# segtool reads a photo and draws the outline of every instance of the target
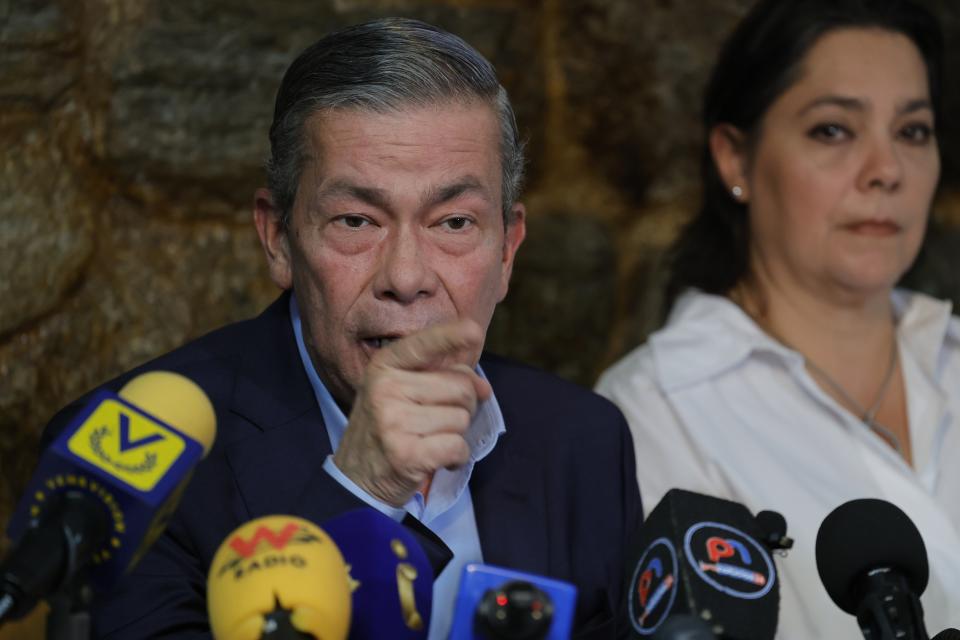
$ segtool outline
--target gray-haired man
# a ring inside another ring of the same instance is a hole
[[[360,25],[329,35],[305,51],[287,71],[277,97],[266,188],[256,191],[254,219],[273,280],[285,293],[257,319],[223,328],[145,366],[183,372],[207,390],[217,410],[219,438],[200,468],[167,532],[120,591],[98,610],[97,632],[110,638],[205,633],[203,588],[212,555],[229,531],[246,520],[271,513],[292,513],[319,522],[365,503],[402,522],[417,534],[437,570],[430,638],[446,638],[460,570],[466,562],[486,562],[572,581],[580,589],[575,624],[582,637],[610,638],[626,632],[620,619],[624,545],[641,516],[630,437],[619,411],[598,396],[540,372],[481,352],[495,306],[506,295],[514,257],[525,235],[524,207],[516,201],[524,163],[512,108],[489,63],[459,38],[418,21],[390,19]]]

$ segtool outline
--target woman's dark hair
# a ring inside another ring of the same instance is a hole
[[[710,132],[717,124],[730,124],[737,128],[749,143],[754,140],[764,115],[773,102],[796,81],[802,60],[818,39],[830,31],[846,28],[877,28],[905,35],[916,45],[925,63],[935,120],[939,123],[940,109],[942,37],[938,22],[927,10],[910,0],[760,0],[740,23],[723,47],[708,83],[703,104],[704,141],[701,162],[703,187],[702,206],[697,215],[683,230],[668,252],[668,274],[664,310],[669,311],[677,297],[685,288],[694,287],[708,293],[725,294],[749,273],[749,222],[746,206],[731,197],[715,166],[708,144]]]

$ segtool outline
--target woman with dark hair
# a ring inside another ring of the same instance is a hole
[[[704,204],[674,245],[667,293],[671,311],[665,327],[603,375],[597,389],[620,405],[632,427],[643,502],[649,510],[674,485],[743,502],[752,510],[775,509],[785,514],[797,547],[778,563],[781,573],[780,639],[861,638],[856,622],[830,602],[817,575],[813,549],[819,524],[832,509],[853,498],[879,497],[899,505],[921,529],[930,559],[931,581],[922,599],[929,629],[960,626],[960,384],[960,323],[948,303],[894,287],[918,254],[939,177],[940,159],[935,126],[939,119],[941,35],[934,17],[909,0],[761,0],[735,30],[719,57],[705,96]]]

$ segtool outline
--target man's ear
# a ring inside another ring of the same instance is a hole
[[[719,124],[712,128],[709,135],[709,146],[713,161],[724,184],[731,198],[743,204],[749,203],[750,195],[748,180],[748,170],[749,162],[746,136],[737,128],[729,124]]]
[[[268,189],[260,188],[255,192],[254,213],[254,220],[258,235],[266,256],[271,280],[282,289],[288,289],[292,287],[292,270],[291,266],[289,242],[286,228],[283,223],[281,213],[276,207],[272,195]]]
[[[506,222],[502,260],[502,268],[499,301],[503,300],[507,294],[516,252],[526,236],[526,228],[525,223],[526,211],[524,205],[518,202],[514,204],[506,218]]]

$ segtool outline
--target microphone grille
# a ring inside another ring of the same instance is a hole
[[[209,452],[216,434],[216,417],[214,409],[207,395],[195,382],[184,376],[173,372],[156,370],[138,375],[127,382],[118,393],[120,397],[185,433],[203,446],[205,455]]]
[[[816,563],[821,580],[835,605],[854,616],[858,605],[855,593],[855,585],[869,570],[885,567],[894,569],[904,576],[914,593],[919,596],[927,586],[929,570],[925,546],[917,527],[903,511],[891,503],[877,499],[856,499],[840,505],[825,518],[818,532],[816,542]]]

